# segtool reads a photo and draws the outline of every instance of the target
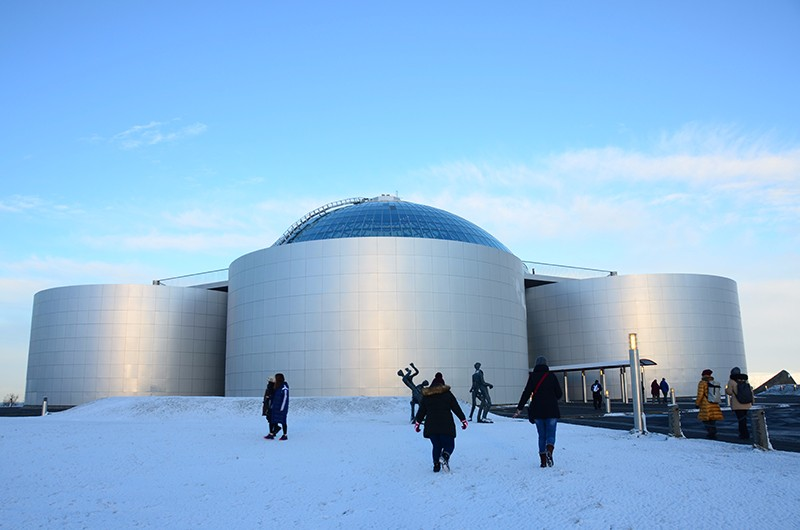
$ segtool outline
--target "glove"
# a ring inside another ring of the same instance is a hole
[[[468,423],[469,422],[465,419],[463,420],[462,421],[462,430],[463,430],[467,429]]]
[[[415,431],[419,433],[421,431],[421,427],[419,422],[415,422]]]

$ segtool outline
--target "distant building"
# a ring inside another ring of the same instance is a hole
[[[747,370],[736,286],[732,280],[713,276],[678,274],[619,276],[611,272],[535,265],[535,272],[486,231],[446,211],[385,196],[337,201],[309,213],[287,230],[274,245],[237,258],[227,269],[227,276],[212,282],[204,276],[157,281],[152,285],[94,285],[53,288],[35,294],[25,402],[31,404],[47,398],[51,405],[74,405],[109,396],[182,395],[261,396],[269,374],[284,372],[295,396],[404,396],[407,390],[396,373],[413,361],[420,370],[419,382],[441,371],[460,399],[467,399],[474,362],[480,362],[492,385],[495,403],[516,403],[533,359],[544,354],[552,366],[612,362],[627,358],[627,333],[638,332],[641,354],[658,364],[645,369],[645,378],[666,378],[679,394],[692,393],[704,367],[724,376],[733,365]],[[571,399],[582,397],[580,372],[568,375]],[[609,377],[608,388],[618,394],[620,381]],[[594,277],[569,277],[576,270]]]

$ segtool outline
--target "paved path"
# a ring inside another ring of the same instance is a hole
[[[800,396],[757,396],[755,406],[765,409],[768,430],[771,443],[774,449],[783,451],[800,452],[800,406]],[[601,411],[594,410],[591,402],[587,403],[579,402],[559,403],[562,416],[561,422],[596,427],[629,430],[633,428],[632,405],[612,400],[611,415],[605,414],[605,403]],[[697,419],[697,410],[692,399],[679,399],[678,403],[681,413],[681,426],[684,436],[688,438],[706,438],[705,426]],[[647,430],[654,433],[669,434],[668,406],[664,404],[648,404],[644,408]],[[723,407],[724,420],[717,422],[718,430],[718,440],[729,443],[750,444],[751,441],[738,439],[738,429],[734,412]],[[490,412],[509,417],[515,412],[515,406],[496,406]]]

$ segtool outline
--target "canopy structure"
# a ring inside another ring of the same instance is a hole
[[[626,368],[630,368],[632,362],[629,359],[620,361],[606,361],[591,363],[583,363],[566,365],[550,366],[550,372],[563,372],[564,390],[565,401],[569,403],[568,384],[567,373],[581,371],[582,393],[584,404],[588,401],[585,371],[599,370],[602,379],[601,383],[604,389],[606,388],[605,370],[617,368],[620,370],[620,383],[621,393],[620,397],[623,402],[627,402],[628,398],[626,384]],[[650,359],[640,358],[640,371],[646,366],[654,366],[658,364]]]

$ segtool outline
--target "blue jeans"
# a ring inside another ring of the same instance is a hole
[[[538,433],[538,444],[540,453],[546,453],[546,445],[555,445],[557,422],[557,418],[552,418],[540,419],[538,418],[534,420]]]
[[[444,450],[447,454],[453,454],[455,443],[455,438],[451,436],[438,434],[440,435],[430,435],[430,440],[432,444],[432,452],[433,462],[435,463],[439,462],[439,458]]]

